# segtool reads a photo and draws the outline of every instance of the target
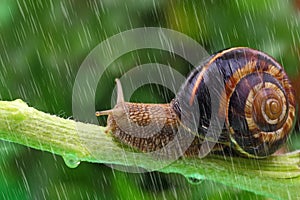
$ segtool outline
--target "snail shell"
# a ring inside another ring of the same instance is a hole
[[[196,136],[189,148],[185,151],[185,155],[197,155],[208,130],[212,116],[212,103],[210,85],[211,80],[205,81],[206,74],[218,72],[221,78],[217,79],[224,87],[217,94],[220,98],[218,107],[220,118],[224,118],[224,123],[221,122],[221,133],[215,142],[220,143],[212,151],[229,148],[243,156],[258,158],[267,156],[275,152],[286,140],[292,128],[295,115],[295,100],[294,93],[289,80],[283,68],[271,57],[259,51],[243,47],[238,47],[221,51],[211,56],[191,73],[179,92],[170,104],[144,104],[123,102],[121,84],[117,81],[118,89],[118,103],[113,110],[97,112],[96,116],[109,115],[108,122],[108,128],[117,139],[126,144],[145,152],[154,151],[162,148],[175,137],[184,117],[191,119],[198,114]],[[137,137],[136,132],[143,132],[151,137]],[[154,121],[156,126],[146,127]],[[185,113],[186,109],[193,112]],[[189,108],[196,105],[196,109]]]

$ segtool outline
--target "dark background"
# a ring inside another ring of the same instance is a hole
[[[0,5],[0,100],[22,99],[30,105],[42,111],[66,118],[72,117],[72,90],[76,74],[81,64],[90,51],[104,40],[118,33],[132,28],[153,26],[173,29],[181,32],[196,40],[210,53],[234,46],[246,46],[264,51],[276,58],[285,68],[295,85],[300,83],[299,66],[300,42],[300,2],[293,0],[243,0],[161,1],[145,0],[137,1],[131,0],[77,1],[73,0],[65,1],[21,1],[1,0]],[[131,174],[115,171],[108,167],[98,164],[82,163],[75,169],[68,168],[61,157],[6,142],[0,142],[0,194],[3,198],[16,199],[59,199],[112,199],[154,199],[174,198],[205,199],[264,199],[264,197],[204,180],[198,184],[192,184],[180,175],[152,173],[140,174]],[[182,59],[158,50],[141,50],[127,53],[113,63],[99,84],[95,108],[99,110],[110,108],[110,95],[114,86],[114,79],[120,76],[131,68],[144,63],[156,62],[169,65],[184,74],[188,74],[190,67],[188,63]],[[162,87],[144,86],[137,90],[130,100],[138,102],[169,102],[175,95]],[[300,140],[295,133],[289,141],[289,148],[293,150],[299,147]],[[100,118],[100,123],[105,126],[105,118]]]

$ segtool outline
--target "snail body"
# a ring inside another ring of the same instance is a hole
[[[163,148],[174,139],[182,127],[195,136],[188,148],[184,150],[184,156],[197,155],[205,139],[213,117],[212,104],[216,97],[211,94],[216,90],[210,88],[223,85],[217,93],[218,104],[217,108],[220,121],[220,135],[214,140],[217,144],[211,151],[219,151],[225,149],[229,149],[243,156],[257,158],[265,157],[275,152],[285,143],[292,128],[295,115],[295,100],[294,93],[289,80],[283,68],[274,59],[262,52],[253,49],[242,47],[237,47],[221,51],[211,56],[202,64],[192,71],[176,96],[169,104],[148,104],[124,102],[121,84],[117,80],[118,98],[116,106],[112,110],[96,112],[96,116],[108,115],[108,128],[114,137],[123,143],[144,152],[156,151]],[[196,121],[197,127],[193,129],[186,125],[185,120]],[[218,79],[213,79],[214,74],[219,74]]]

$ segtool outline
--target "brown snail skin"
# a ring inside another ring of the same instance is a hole
[[[174,99],[169,104],[149,104],[124,102],[122,89],[119,81],[117,80],[118,97],[116,106],[111,110],[96,112],[96,116],[108,115],[107,129],[118,141],[143,152],[151,152],[164,148],[178,133],[179,127],[183,125],[181,121],[183,108],[197,104],[197,110],[199,116],[197,126],[197,132],[193,141],[184,153],[184,156],[197,156],[210,123],[212,113],[211,102],[208,86],[204,80],[206,74],[217,70],[221,75],[225,89],[220,92],[220,108],[225,108],[221,136],[216,140],[217,144],[211,152],[224,151],[229,151],[245,157],[262,158],[272,154],[285,143],[292,129],[295,116],[295,101],[294,92],[284,69],[272,58],[263,52],[245,47],[236,47],[221,51],[211,56],[201,65],[193,70]],[[143,132],[150,137],[138,137],[138,132]],[[154,122],[160,128],[146,127]],[[194,112],[187,115],[193,116]]]

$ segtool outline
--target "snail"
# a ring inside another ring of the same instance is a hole
[[[217,80],[220,84],[225,86],[218,93],[220,106],[216,108],[221,119],[224,118],[224,122],[220,122],[221,132],[216,141],[217,145],[213,148],[211,152],[227,151],[232,152],[237,155],[253,158],[263,158],[272,154],[285,143],[292,129],[295,116],[295,101],[294,92],[287,75],[281,65],[268,55],[260,51],[245,47],[237,47],[223,50],[210,56],[206,61],[192,71],[176,96],[170,103],[162,104],[149,104],[124,102],[123,93],[120,81],[116,79],[118,94],[116,106],[110,110],[96,112],[96,116],[108,115],[107,124],[107,131],[112,133],[113,137],[122,143],[143,152],[152,152],[163,148],[176,137],[181,127],[195,137],[188,148],[184,150],[183,156],[197,156],[208,131],[212,117],[212,109],[211,104],[212,100],[209,82],[204,80],[207,74],[218,72],[221,76]],[[194,120],[193,115],[198,115],[196,131],[191,129],[182,122],[183,118]],[[140,138],[137,133],[144,133]],[[187,109],[193,105],[194,109]],[[148,126],[154,122],[155,126]]]

